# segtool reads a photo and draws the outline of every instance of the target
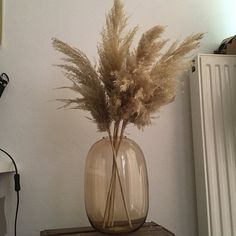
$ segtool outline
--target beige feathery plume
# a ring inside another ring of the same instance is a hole
[[[90,62],[86,55],[79,50],[71,47],[67,44],[57,39],[53,39],[53,47],[57,50],[63,53],[67,57],[62,59],[68,64],[56,65],[66,71],[65,75],[72,83],[72,87],[64,87],[72,90],[77,93],[80,97],[72,99],[57,99],[65,103],[63,107],[67,107],[74,104],[73,109],[81,109],[85,110],[90,111],[93,119],[96,123],[99,131],[106,131],[109,127],[111,122],[110,117],[108,111],[108,104],[106,98],[106,94],[103,85],[100,80],[98,74]]]
[[[127,25],[127,18],[124,12],[124,7],[120,0],[114,0],[114,5],[106,18],[106,26],[103,30],[101,34],[102,38],[101,42],[98,47],[98,53],[100,58],[99,69],[100,74],[103,81],[108,90],[113,88],[113,83],[116,79],[116,73],[120,71],[125,64],[125,60],[137,29],[137,26],[133,29],[126,33],[124,31]]]
[[[142,64],[147,67],[153,65],[157,58],[160,54],[161,49],[162,49],[168,40],[161,40],[157,41],[157,39],[160,39],[161,35],[164,31],[165,27],[161,26],[155,26],[142,35],[137,48],[136,58],[137,60],[137,64]]]

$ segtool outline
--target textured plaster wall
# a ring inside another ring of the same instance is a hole
[[[96,58],[96,44],[100,38],[99,33],[104,22],[104,15],[112,4],[112,0],[20,0],[5,0],[3,45],[0,50],[0,72],[6,72],[9,76],[11,81],[0,101],[0,147],[11,153],[18,163],[22,180],[21,202],[18,228],[20,236],[37,236],[41,230],[51,228],[81,226],[88,225],[83,202],[83,180],[85,157],[90,145],[103,135],[95,131],[97,127],[84,118],[85,113],[78,111],[56,111],[57,104],[49,100],[67,95],[67,92],[52,89],[66,83],[60,71],[51,65],[59,62],[59,55],[51,48],[51,37],[57,37],[83,50],[91,59]],[[130,127],[126,134],[138,142],[145,153],[149,173],[150,187],[150,208],[148,219],[163,225],[180,236],[197,236],[196,209],[190,113],[188,82],[184,86],[184,92],[180,92],[176,102],[162,109],[160,116],[152,127],[146,129],[142,132]],[[210,52],[217,47],[218,43],[232,32],[228,28],[228,22],[226,16],[233,13],[226,12],[221,6],[224,1],[204,0],[168,0],[164,1],[156,0],[125,0],[127,12],[131,15],[130,25],[140,24],[139,37],[144,30],[156,24],[168,25],[165,36],[174,40],[182,38],[193,32],[207,32],[202,44],[201,52]],[[8,231],[7,236],[13,236],[13,225],[15,206],[15,196],[11,174],[0,174],[0,197],[6,197],[5,211],[7,220]]]

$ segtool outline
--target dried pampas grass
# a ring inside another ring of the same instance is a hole
[[[83,52],[57,39],[53,38],[53,47],[67,57],[63,58],[64,64],[57,65],[64,70],[66,76],[72,83],[71,89],[79,95],[77,98],[69,99],[57,99],[65,103],[63,107],[70,107],[74,109],[82,109],[90,112],[93,120],[97,125],[99,131],[108,131],[114,123],[118,124],[123,123],[126,125],[132,123],[140,129],[152,123],[153,115],[163,106],[175,100],[178,81],[175,79],[187,68],[188,62],[184,59],[188,53],[199,46],[199,43],[203,36],[201,33],[195,34],[188,37],[180,43],[174,42],[167,50],[163,52],[163,48],[165,47],[168,40],[160,38],[166,27],[157,25],[152,28],[143,34],[135,50],[130,48],[138,26],[126,32],[127,22],[128,19],[124,11],[124,7],[121,0],[114,0],[114,4],[106,18],[106,25],[101,33],[101,41],[98,46],[98,52],[99,56],[98,69],[95,68]]]
[[[114,164],[112,168],[112,175],[104,215],[103,228],[113,225],[114,211],[112,215],[112,197],[116,189],[112,181],[120,174],[116,164],[116,158],[124,133],[126,126],[131,123],[139,128],[143,128],[152,123],[153,115],[163,106],[175,100],[178,82],[176,78],[188,67],[189,63],[185,56],[194,49],[198,47],[203,34],[199,33],[191,35],[179,43],[175,42],[165,50],[164,49],[168,40],[160,38],[166,27],[157,25],[145,32],[142,36],[136,48],[131,49],[133,39],[138,29],[138,26],[126,31],[127,23],[128,19],[124,11],[124,7],[121,0],[114,0],[114,4],[106,18],[106,24],[101,33],[101,41],[98,46],[98,53],[99,57],[98,68],[95,68],[83,52],[59,40],[54,38],[52,43],[54,48],[65,55],[66,57],[62,59],[64,63],[57,66],[64,70],[66,76],[73,84],[69,87],[61,87],[73,90],[79,96],[69,99],[57,99],[65,104],[61,107],[69,107],[73,109],[82,109],[90,112],[93,120],[97,125],[98,130],[108,132],[113,152],[113,156]],[[120,182],[120,188],[129,225],[132,229],[132,224],[126,204],[125,199],[125,193],[122,185]]]

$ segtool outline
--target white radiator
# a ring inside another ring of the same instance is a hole
[[[192,118],[193,129],[194,151],[198,214],[199,236],[236,236],[236,56],[222,55],[212,55],[200,54],[195,61],[195,71],[192,73],[190,82],[191,94]]]

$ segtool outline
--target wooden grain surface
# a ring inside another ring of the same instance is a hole
[[[41,232],[40,236],[100,236],[109,235],[111,234],[106,234],[100,233],[95,230],[91,227],[81,227],[77,228],[59,229],[46,230],[42,231]],[[123,234],[121,235],[140,236],[173,236],[175,235],[163,227],[159,225],[154,222],[148,222],[143,225],[140,229],[132,233],[127,234]]]

